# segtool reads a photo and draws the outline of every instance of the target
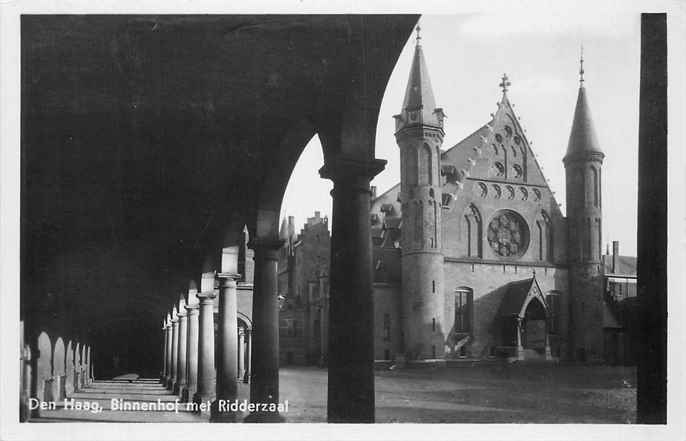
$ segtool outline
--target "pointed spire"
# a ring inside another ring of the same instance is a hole
[[[498,85],[502,88],[503,92],[503,96],[505,96],[508,90],[508,87],[512,85],[506,73],[503,73],[503,75],[501,79],[501,83]]]
[[[420,26],[417,26],[416,45],[412,64],[400,115],[396,116],[397,123],[395,128],[398,130],[411,125],[429,125],[438,127],[442,127],[442,123],[444,115],[442,109],[437,110],[425,59],[421,43]]]
[[[583,65],[584,61],[583,56],[583,45],[581,45],[580,56],[580,68],[579,72],[580,82],[580,87],[583,87],[584,79],[584,70]]]
[[[566,159],[573,155],[588,153],[595,153],[603,155],[603,153],[599,146],[587,99],[583,76],[584,72],[583,65],[583,51],[580,60],[580,83],[572,127],[569,140],[567,152],[564,159]]]

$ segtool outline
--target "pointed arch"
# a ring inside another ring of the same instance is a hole
[[[467,208],[464,216],[466,229],[465,230],[465,237],[466,253],[467,257],[482,258],[482,232],[483,228],[481,215],[477,207],[472,202]]]
[[[432,178],[432,154],[430,146],[424,142],[420,150],[419,166],[421,170],[419,178],[419,185],[433,185]]]
[[[599,177],[597,169],[591,165],[590,171],[591,169],[592,181],[592,189],[593,203],[594,207],[599,207]]]
[[[545,210],[541,210],[540,216],[542,221],[540,225],[542,232],[541,236],[540,255],[541,256],[540,260],[545,260],[552,261],[554,258],[554,236],[553,225],[550,217]]]

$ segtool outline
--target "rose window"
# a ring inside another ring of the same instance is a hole
[[[529,242],[529,231],[525,220],[518,214],[513,211],[507,210],[501,210],[496,213],[492,219],[488,227],[487,237],[490,246],[498,256],[505,257],[517,257],[521,256],[526,252]]]

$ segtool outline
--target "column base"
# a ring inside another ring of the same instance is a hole
[[[180,397],[184,387],[185,387],[185,384],[177,382],[177,383],[174,384],[172,392],[174,395],[178,395]]]
[[[245,423],[282,423],[286,422],[285,418],[277,412],[253,412],[246,417],[243,421]]]
[[[246,384],[249,384],[250,382],[250,373],[246,371],[242,379],[242,382]]]
[[[192,402],[200,404],[199,405],[203,403],[210,403],[214,401],[215,401],[216,397],[214,394],[204,394],[198,393],[196,392],[193,396]],[[204,408],[207,409],[207,407]]]
[[[192,402],[194,396],[196,392],[195,388],[184,387],[181,393],[181,397],[180,398],[182,402]]]
[[[237,413],[229,410],[225,408],[220,410],[219,405],[220,400],[218,399],[213,401],[210,408],[210,422],[215,423],[237,423]],[[226,402],[235,401],[233,400],[221,400]]]

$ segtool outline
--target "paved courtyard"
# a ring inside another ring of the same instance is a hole
[[[493,365],[472,367],[433,368],[376,371],[376,407],[377,422],[488,423],[635,423],[636,410],[635,368],[595,366],[558,366],[540,365],[514,366]],[[289,399],[289,411],[287,417],[289,422],[325,422],[327,371],[314,368],[281,368],[281,400]]]
[[[508,365],[491,365],[393,370],[378,370],[376,377],[376,422],[457,423],[631,423],[635,421],[636,393],[634,368],[594,366]],[[113,397],[128,400],[175,402],[176,397],[170,393],[155,379],[138,379],[132,383],[117,379],[113,380],[97,380],[85,390],[74,395],[77,401],[98,402],[103,408],[102,412],[71,411],[60,405],[54,410],[44,411],[36,422],[69,422],[80,421],[103,422],[208,422],[209,413],[153,411],[119,411],[111,409],[110,401]],[[280,370],[280,400],[288,400],[288,412],[283,414],[288,422],[326,422],[327,371],[322,369],[307,367],[285,367]],[[239,387],[239,400],[249,399],[249,385],[241,383]]]

